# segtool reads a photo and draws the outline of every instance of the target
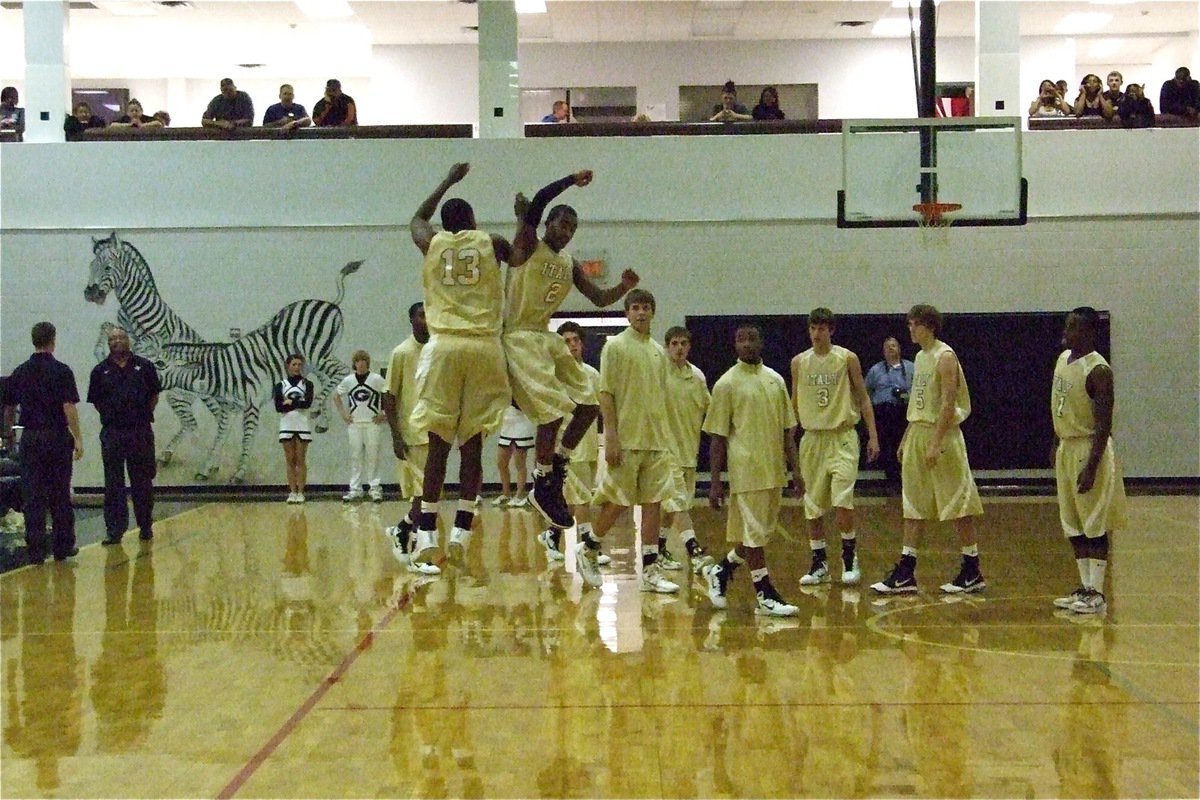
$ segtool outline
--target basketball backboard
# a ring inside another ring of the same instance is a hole
[[[953,226],[1025,225],[1027,205],[1027,186],[1022,174],[1021,143],[1021,119],[1013,117],[973,117],[888,120],[845,120],[843,124],[843,188],[838,194],[838,226],[845,228],[893,227],[918,227],[922,216],[912,208],[915,204],[936,202],[961,204],[962,208],[952,215]]]

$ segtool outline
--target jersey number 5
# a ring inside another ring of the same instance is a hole
[[[480,253],[473,247],[461,250],[448,249],[443,252],[442,257],[444,273],[442,280],[443,285],[477,285],[480,279]]]

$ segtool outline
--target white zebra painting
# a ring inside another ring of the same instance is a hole
[[[198,427],[190,409],[193,399],[200,398],[217,420],[217,434],[197,478],[206,479],[216,473],[220,449],[226,437],[233,412],[243,413],[241,455],[230,482],[243,483],[248,468],[250,448],[258,423],[260,405],[270,396],[271,388],[281,373],[285,357],[292,352],[303,354],[318,390],[313,404],[316,431],[326,431],[327,399],[336,382],[350,370],[333,355],[344,326],[340,305],[345,294],[345,278],[359,269],[363,261],[348,262],[338,273],[336,298],[332,301],[313,299],[295,301],[277,312],[269,322],[232,342],[205,342],[159,295],[146,260],[133,245],[113,235],[93,242],[94,257],[84,298],[100,305],[111,291],[120,303],[118,322],[129,331],[135,351],[159,363],[164,390],[182,428],[166,447],[160,460],[168,462],[180,438]]]

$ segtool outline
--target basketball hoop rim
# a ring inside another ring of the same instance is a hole
[[[938,202],[918,203],[912,206],[913,211],[922,215],[918,225],[923,226],[934,226],[951,225],[951,220],[947,215],[962,209],[962,204],[958,203]]]

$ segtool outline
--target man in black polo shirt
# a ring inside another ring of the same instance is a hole
[[[153,479],[156,473],[154,434],[152,428],[153,416],[161,388],[159,377],[151,361],[132,353],[127,331],[113,327],[108,336],[110,356],[95,367],[90,376],[87,399],[100,412],[101,428],[100,436],[105,482],[104,514],[106,530],[104,545],[118,545],[128,526],[125,474],[128,469],[129,489],[141,541],[152,539]]]
[[[83,448],[76,407],[79,397],[72,369],[54,358],[56,330],[53,324],[44,321],[34,324],[31,334],[35,353],[15,369],[6,384],[3,400],[5,436],[10,437],[15,408],[20,407],[20,423],[24,428],[20,448],[25,488],[24,514],[29,563],[42,563],[50,550],[59,562],[79,553],[75,543],[75,519],[70,497],[72,461],[82,458]],[[53,542],[47,542],[46,527],[47,508],[52,516]]]
[[[314,124],[319,127],[354,126],[358,125],[356,107],[352,97],[343,93],[340,81],[336,79],[327,80],[325,95],[314,105],[312,117]]]

